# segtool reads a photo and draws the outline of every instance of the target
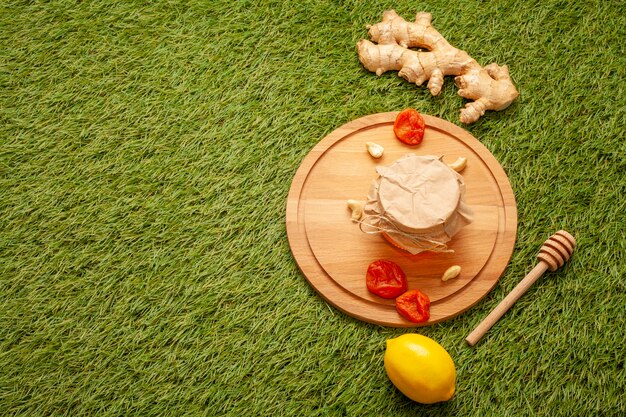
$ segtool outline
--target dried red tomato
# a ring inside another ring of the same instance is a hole
[[[390,261],[384,260],[377,260],[369,265],[366,276],[366,284],[369,291],[383,298],[394,298],[406,291],[408,287],[408,283],[404,271],[396,264]]]
[[[409,108],[400,112],[395,119],[393,130],[396,137],[405,144],[412,145],[417,145],[421,143],[424,137],[425,123],[420,114],[414,109]]]
[[[409,290],[396,299],[396,309],[403,317],[412,322],[419,323],[427,321],[429,319],[430,315],[429,311],[430,303],[428,296],[419,290]]]

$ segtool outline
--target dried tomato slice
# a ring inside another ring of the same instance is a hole
[[[403,317],[412,322],[419,323],[427,321],[429,319],[430,315],[429,311],[430,303],[428,296],[419,290],[409,290],[396,299],[396,309]]]
[[[409,145],[417,145],[421,143],[424,137],[425,123],[420,114],[415,109],[409,108],[400,112],[395,119],[393,130],[396,137],[402,142]]]
[[[399,265],[387,260],[377,260],[369,265],[366,276],[366,283],[368,290],[374,294],[384,298],[394,298],[406,291],[408,287],[408,283],[404,272]]]

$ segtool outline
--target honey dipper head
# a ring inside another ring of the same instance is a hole
[[[563,265],[571,256],[576,244],[575,238],[570,234],[564,230],[560,230],[553,235],[547,240],[543,244],[537,256],[539,260],[543,261],[547,264],[550,271],[554,271]]]

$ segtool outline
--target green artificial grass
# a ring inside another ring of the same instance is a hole
[[[25,2],[8,0],[0,11],[0,415],[117,416],[121,415],[292,416],[536,415],[555,416],[625,415],[626,411],[626,238],[626,134],[626,32],[622,8],[618,1],[359,1],[263,2],[235,1]],[[408,19],[420,10],[432,12],[434,26],[452,43],[482,63],[507,64],[521,95],[507,111],[491,112],[467,129],[495,155],[510,179],[518,206],[518,236],[511,262],[495,288],[481,303],[453,320],[418,330],[387,328],[358,321],[331,307],[310,287],[291,256],[285,229],[285,206],[290,183],[302,160],[321,138],[344,123],[365,115],[412,107],[458,124],[458,111],[464,104],[450,78],[438,98],[390,73],[379,78],[363,69],[356,58],[355,44],[389,7]],[[457,366],[457,393],[452,401],[427,407],[412,402],[391,386],[383,368],[384,340],[415,330],[438,341],[450,352]],[[546,274],[473,349],[463,340],[534,265],[536,252],[546,238],[561,227],[576,235],[579,245],[571,261],[559,271]]]

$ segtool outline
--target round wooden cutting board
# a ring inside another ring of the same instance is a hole
[[[425,115],[426,129],[423,142],[417,146],[407,146],[396,139],[392,130],[397,111],[366,116],[345,124],[321,140],[304,159],[293,180],[287,201],[286,224],[289,242],[294,258],[307,280],[326,301],[347,314],[368,322],[397,327],[423,326],[449,319],[465,311],[482,299],[495,285],[509,262],[516,239],[517,213],[515,198],[506,174],[489,150],[464,129],[436,117]],[[465,201],[474,212],[473,222],[461,230],[447,245],[454,253],[425,252],[414,256],[393,246],[379,235],[364,234],[350,218],[351,213],[346,204],[349,199],[365,201],[371,182],[377,178],[376,166],[390,164],[408,153],[442,156],[445,163],[453,163],[459,156],[467,157],[467,167],[461,172],[466,184]],[[407,275],[410,289],[421,289],[431,300],[430,320],[417,324],[407,321],[396,312],[394,300],[387,300],[369,293],[364,282],[368,264],[379,259],[388,259],[400,265]],[[385,148],[383,158],[373,159],[366,150],[365,142],[376,142]],[[441,281],[442,273],[451,265],[461,265],[461,276],[445,282]]]

